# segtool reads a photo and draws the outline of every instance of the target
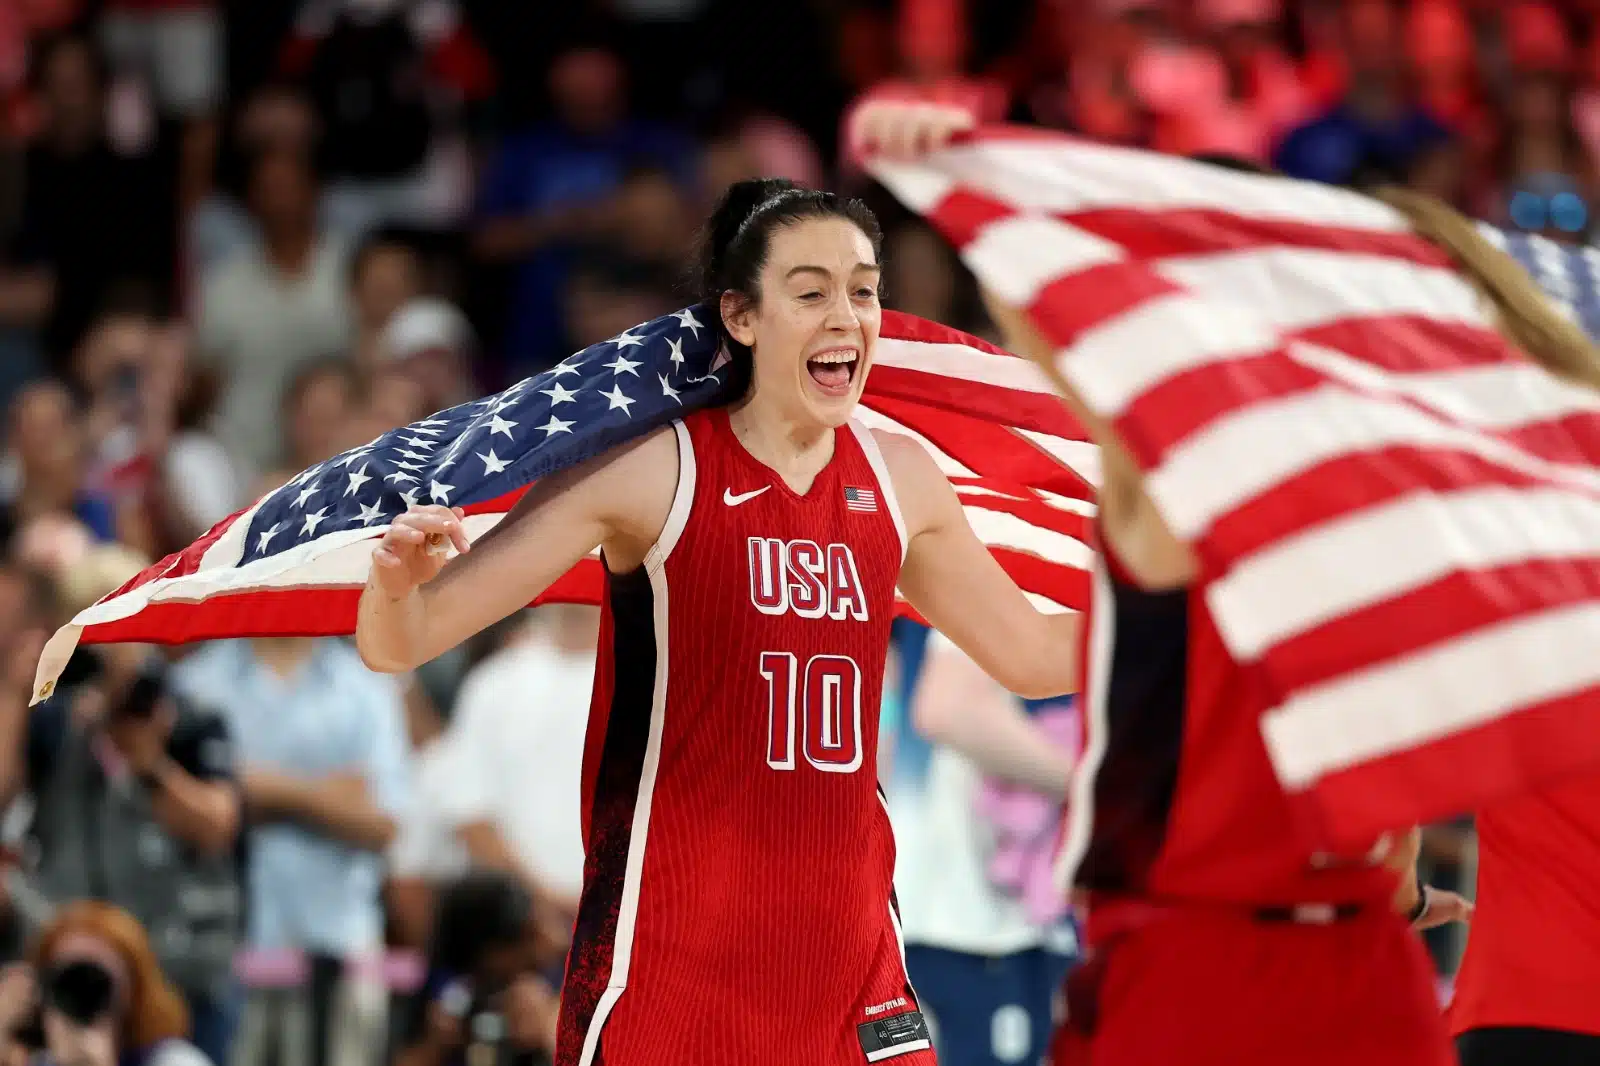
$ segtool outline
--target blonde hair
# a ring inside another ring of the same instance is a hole
[[[130,979],[126,1020],[127,1038],[134,1049],[145,1050],[165,1040],[190,1036],[190,1016],[184,1000],[164,975],[142,926],[127,911],[99,901],[79,901],[64,907],[42,931],[28,955],[35,972],[45,972],[61,939],[73,933],[87,934],[110,945],[126,964]]]
[[[1375,192],[1376,197],[1403,214],[1417,233],[1447,251],[1465,275],[1494,307],[1501,333],[1516,346],[1553,374],[1600,391],[1600,351],[1581,328],[1561,313],[1517,262],[1486,239],[1472,222],[1441,201],[1409,190],[1387,186]]]

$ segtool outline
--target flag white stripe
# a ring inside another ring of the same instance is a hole
[[[1157,274],[1183,285],[1209,302],[1247,306],[1257,320],[1288,333],[1364,316],[1421,315],[1440,321],[1465,323],[1487,328],[1492,325],[1476,292],[1457,273],[1390,257],[1312,248],[1275,247],[1160,260],[1152,264]]]
[[[1092,517],[1097,513],[1097,506],[1093,501],[1085,500],[1061,495],[1041,489],[1034,489],[1038,496],[1047,503],[1061,510]]]
[[[1101,458],[1098,446],[1089,441],[1071,440],[1049,434],[1013,427],[1013,431],[1032,442],[1086,481],[1090,486],[1098,488],[1101,482],[1102,473]]]
[[[1398,374],[1323,345],[1297,343],[1288,347],[1290,358],[1361,390],[1401,396],[1439,411],[1454,420],[1491,430],[1510,430],[1576,414],[1600,413],[1600,394],[1556,378],[1533,364],[1490,364],[1447,371]]]
[[[874,364],[913,370],[948,379],[953,383],[966,381],[1054,397],[1056,392],[1047,374],[1036,364],[1026,359],[992,354],[961,345],[882,338],[875,349]]]
[[[904,189],[908,203],[934,206],[958,185],[975,189],[1018,208],[1055,213],[1067,213],[1104,208],[1152,211],[1188,209],[1213,210],[1247,218],[1406,233],[1410,228],[1399,213],[1371,198],[1324,185],[1242,173],[1152,153],[1085,142],[993,139],[977,144],[957,146],[932,154],[924,164],[869,163],[868,169],[899,197]],[[930,202],[935,190],[944,193]]]
[[[1600,657],[1595,654],[1596,634],[1600,634],[1600,604],[1587,602],[1511,619],[1301,693],[1264,717],[1263,732],[1274,765],[1284,786],[1299,790],[1340,769],[1418,746],[1491,721],[1509,712],[1600,684]],[[1354,708],[1364,708],[1369,713],[1351,714]]]
[[[1084,332],[1074,344],[1056,353],[1056,367],[1090,407],[1105,417],[1116,418],[1138,397],[1170,377],[1200,366],[1229,361],[1243,355],[1273,350],[1279,343],[1278,335],[1242,306],[1208,302],[1194,295],[1179,292],[1155,297]]]
[[[1090,500],[1072,498],[1036,489],[1026,493],[1013,493],[975,484],[952,484],[959,497],[986,497],[1032,503],[1041,503],[1055,510],[1090,517],[1096,513],[1095,504]]]
[[[1420,493],[1352,514],[1278,542],[1248,558],[1208,588],[1206,597],[1225,639],[1242,661],[1254,660],[1268,648],[1324,622],[1395,598],[1457,570],[1483,569],[1538,559],[1576,559],[1600,555],[1595,530],[1600,528],[1600,501],[1553,490],[1487,486],[1446,494]]]
[[[975,274],[992,280],[990,286],[1002,299],[1019,306],[1029,306],[1045,286],[1065,275],[1095,266],[1124,260],[1126,256],[1118,246],[1079,228],[1053,219],[1012,216],[987,225],[964,250],[963,255]]]
[[[220,567],[231,567],[237,565],[247,550],[245,539],[253,519],[268,497],[262,497],[243,514],[202,554],[198,570]]]
[[[986,545],[1028,552],[1054,562],[1081,569],[1087,568],[1093,560],[1093,553],[1087,545],[1073,537],[1033,525],[1009,512],[990,510],[981,506],[964,505],[963,510],[972,529]]]
[[[868,428],[899,434],[915,440],[927,450],[945,477],[977,477],[977,474],[946,453],[926,437],[889,416],[872,408],[865,401],[857,406],[852,416]]]
[[[1406,445],[1455,449],[1543,480],[1555,481],[1581,493],[1600,493],[1600,471],[1540,459],[1504,441],[1444,423],[1401,402],[1349,394],[1330,386],[1242,408],[1182,440],[1146,478],[1147,490],[1180,539],[1197,539],[1220,517],[1299,474],[1325,462],[1365,450]],[[1274,441],[1273,449],[1262,449],[1262,441]]]

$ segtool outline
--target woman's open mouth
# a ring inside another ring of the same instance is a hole
[[[807,370],[812,378],[824,392],[835,395],[843,395],[849,393],[860,355],[855,348],[827,350],[812,357],[807,361]]]

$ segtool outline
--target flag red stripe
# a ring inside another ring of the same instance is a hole
[[[1179,284],[1162,277],[1141,262],[1129,261],[1095,266],[1057,279],[1042,288],[1028,308],[1030,316],[1046,337],[1056,345],[1064,347],[1073,344],[1081,334],[1118,318],[1157,298],[1174,295],[1185,291]]]
[[[1061,220],[1121,246],[1132,258],[1149,260],[1170,257],[1234,253],[1276,247],[1311,249],[1400,259],[1428,267],[1451,268],[1451,260],[1436,246],[1410,232],[1377,230],[1251,217],[1210,209],[1141,210],[1124,208],[1103,208],[1056,215]]]
[[[1293,332],[1293,338],[1361,356],[1362,361],[1397,372],[1421,372],[1446,366],[1457,368],[1528,361],[1509,347],[1496,332],[1468,323],[1438,320],[1412,314],[1350,316]]]
[[[244,633],[254,636],[327,636],[353,633],[361,586],[345,587],[274,589],[215,595],[198,602],[172,601],[153,603],[126,619],[84,627],[80,642],[86,644],[128,642],[170,644],[234,637]]]
[[[982,494],[960,494],[959,499],[964,506],[1012,514],[1037,528],[1049,530],[1088,543],[1095,522],[1092,517],[1056,508],[1039,500]]]
[[[1084,433],[1053,393],[1033,392],[972,380],[960,380],[952,390],[952,379],[945,375],[879,364],[871,370],[863,400],[869,407],[877,407],[882,400],[899,400],[939,411],[957,411],[1003,424],[1070,439],[1084,439]]]
[[[998,357],[1014,360],[1019,357],[982,338],[952,328],[939,323],[901,312],[886,310],[882,314],[880,336],[889,339],[961,346]]]
[[[1449,449],[1396,446],[1341,456],[1281,482],[1268,491],[1221,516],[1208,531],[1202,550],[1218,559],[1241,560],[1298,533],[1371,507],[1423,492],[1443,493],[1492,483],[1518,489],[1546,486],[1548,482],[1473,454]]]
[[[1077,610],[1087,609],[1091,579],[1087,571],[1063,566],[1028,553],[991,545],[989,551],[1017,585],[1025,591],[1038,594]]]
[[[933,412],[922,406],[877,398],[869,405],[923,436],[963,465],[980,475],[1026,484],[1065,495],[1082,492],[1083,478],[1001,425],[947,412]]]
[[[1265,655],[1274,673],[1293,692],[1375,665],[1421,651],[1471,633],[1509,616],[1558,608],[1600,597],[1600,574],[1591,566],[1569,560],[1535,559],[1450,575],[1365,608],[1356,609],[1272,646]],[[1474,585],[1495,590],[1494,598],[1472,595]]]
[[[1200,366],[1174,375],[1144,391],[1115,422],[1136,457],[1146,468],[1159,466],[1171,451],[1217,420],[1252,406],[1329,386],[1329,375],[1280,349]],[[1600,413],[1577,412],[1523,426],[1489,429],[1467,423],[1446,414],[1440,407],[1425,404],[1399,394],[1365,389],[1341,382],[1340,389],[1348,395],[1369,396],[1424,411],[1436,422],[1457,426],[1510,443],[1530,454],[1555,462],[1586,466],[1590,463],[1576,442],[1580,439],[1600,439]]]

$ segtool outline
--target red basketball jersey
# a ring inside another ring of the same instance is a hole
[[[678,491],[662,536],[637,572],[609,576],[584,768],[585,883],[562,1003],[559,1066],[687,1064],[698,1066],[840,1066],[896,1058],[896,1066],[933,1061],[925,1027],[906,980],[892,899],[894,845],[876,781],[879,705],[896,584],[905,550],[904,528],[881,456],[870,434],[855,423],[835,433],[835,454],[804,496],[743,448],[721,409],[694,414],[675,426],[680,464]]]
[[[1600,1036],[1600,902],[1595,895],[1600,879],[1600,779],[1586,777],[1566,781],[1550,789],[1498,802],[1475,813],[1478,843],[1476,907],[1449,1017],[1453,1032],[1500,1026],[1550,1028]]]

